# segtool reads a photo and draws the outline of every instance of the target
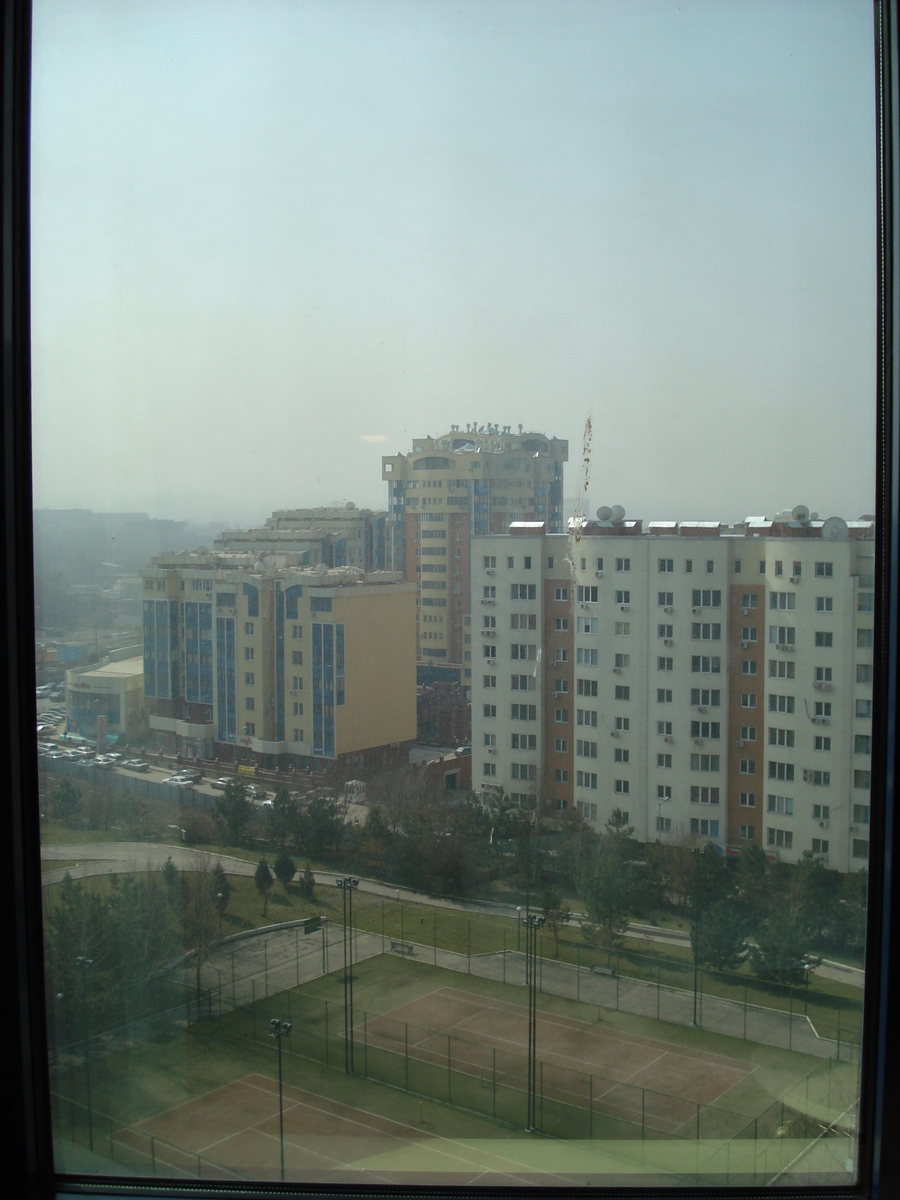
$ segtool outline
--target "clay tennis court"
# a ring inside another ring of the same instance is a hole
[[[619,1031],[559,1015],[538,1012],[536,1052],[544,1097],[636,1123],[664,1134],[681,1136],[696,1118],[698,1106],[706,1110],[756,1069],[754,1063]],[[495,1072],[502,1086],[525,1089],[527,1085],[528,1018],[526,1008],[445,986],[380,1017],[367,1017],[365,1031],[357,1026],[354,1037],[365,1036],[368,1044],[430,1062],[446,1066],[450,1054],[453,1069],[491,1080]]]
[[[431,1183],[463,1184],[489,1176],[493,1184],[524,1182],[534,1174],[534,1165],[516,1162],[516,1142],[503,1143],[505,1151],[478,1148],[436,1135],[434,1130],[406,1124],[285,1084],[283,1090],[285,1178],[310,1182],[410,1183],[419,1177]],[[143,1174],[150,1174],[151,1139],[155,1175],[223,1180],[246,1178],[280,1181],[279,1099],[277,1079],[251,1074],[116,1133],[116,1147],[140,1154]]]

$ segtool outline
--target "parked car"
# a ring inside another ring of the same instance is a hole
[[[220,777],[220,778],[210,781],[210,787],[216,790],[224,791],[225,789],[232,780],[228,777]]]
[[[265,789],[255,784],[249,784],[246,788],[246,794],[249,799],[254,800],[264,800],[268,794]]]
[[[137,759],[130,759],[122,762],[121,766],[125,769],[140,772],[147,772],[149,769],[149,764],[143,760]]]
[[[192,789],[194,785],[194,780],[181,774],[176,774],[164,780],[165,784],[185,789]]]
[[[177,773],[183,777],[190,779],[194,782],[199,783],[203,781],[203,772],[197,768],[189,767],[184,767]]]

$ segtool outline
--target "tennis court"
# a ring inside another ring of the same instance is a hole
[[[545,1102],[571,1105],[639,1125],[646,1131],[671,1136],[692,1135],[701,1109],[707,1122],[718,1101],[757,1069],[754,1063],[618,1030],[560,1015],[538,1012],[536,1030],[537,1085]],[[370,1050],[379,1048],[477,1077],[483,1086],[527,1089],[528,1018],[522,1006],[443,986],[384,1015],[366,1018],[365,1029],[357,1022],[353,1040],[364,1040]],[[721,1108],[723,1121],[734,1116],[739,1125],[744,1119]]]

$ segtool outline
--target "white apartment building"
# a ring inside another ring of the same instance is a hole
[[[639,840],[709,839],[729,852],[754,842],[789,862],[810,851],[841,872],[865,867],[868,850],[874,610],[874,521],[811,520],[798,508],[799,517],[751,518],[732,527],[713,522],[649,522],[607,519],[571,525],[569,537],[546,536],[540,523],[514,523],[507,533],[472,540],[473,787],[503,789],[517,799],[537,794],[554,810],[573,808],[600,830],[616,807],[626,812]]]

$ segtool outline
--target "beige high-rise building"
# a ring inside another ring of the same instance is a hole
[[[383,479],[388,483],[392,566],[417,586],[417,658],[419,683],[458,679],[468,688],[472,678],[471,646],[465,641],[470,589],[470,538],[507,531],[512,521],[541,520],[551,534],[564,532],[563,469],[568,457],[568,441],[509,427],[478,423],[452,427],[444,436],[414,439],[411,453],[383,457]]]
[[[197,553],[157,556],[143,572],[144,685],[151,731],[156,731],[162,746],[190,757],[238,758],[272,767],[294,766],[318,768],[339,758],[360,771],[404,764],[416,732],[415,634],[416,590],[396,573],[288,565],[269,565],[246,555]]]

